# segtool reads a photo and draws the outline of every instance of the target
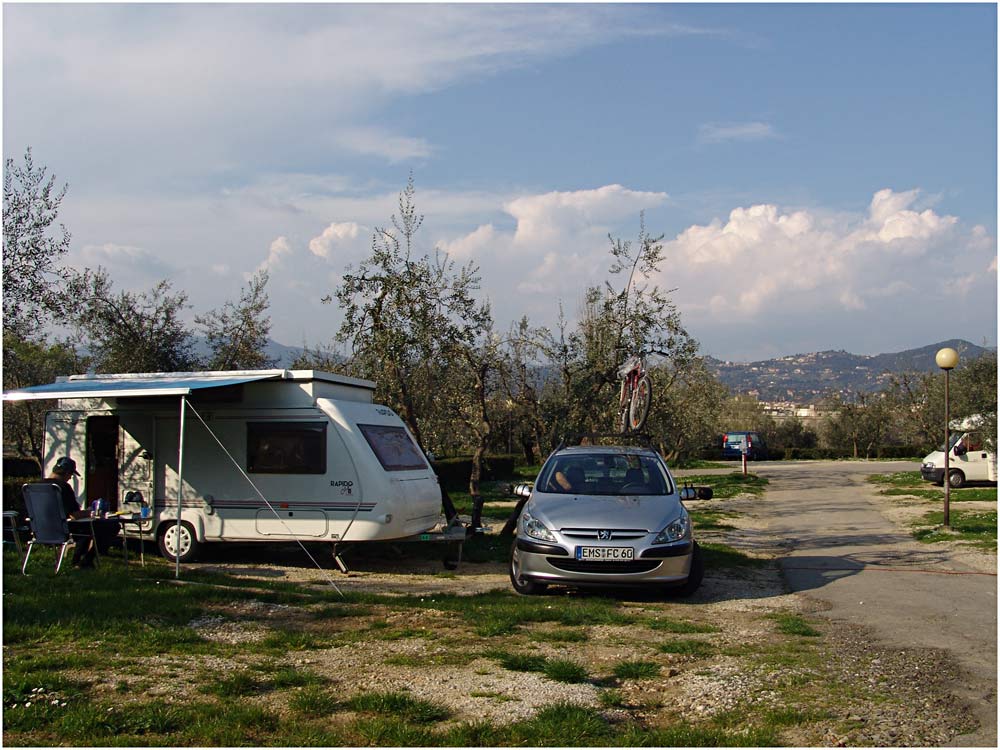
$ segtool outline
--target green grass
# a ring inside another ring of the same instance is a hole
[[[690,517],[696,531],[711,530],[727,530],[735,528],[730,524],[725,523],[720,519],[737,517],[738,513],[710,510],[700,510],[698,511],[690,511]]]
[[[512,671],[543,673],[546,677],[555,681],[571,683],[586,682],[589,678],[586,669],[577,663],[566,659],[549,659],[540,654],[513,652],[502,650],[493,650],[485,654],[491,658],[496,659],[503,668]]]
[[[623,661],[616,664],[613,670],[614,676],[620,679],[645,679],[657,676],[660,672],[661,666],[653,661]]]
[[[326,717],[338,711],[340,706],[337,700],[327,691],[317,686],[311,686],[293,693],[288,704],[292,710],[306,717]]]
[[[749,472],[745,478],[741,472],[733,472],[725,475],[696,475],[677,478],[677,482],[682,487],[687,484],[694,486],[709,486],[713,488],[713,499],[726,499],[744,495],[759,496],[764,494],[768,479]]]
[[[629,704],[621,691],[616,689],[605,689],[600,692],[598,696],[599,703],[605,708],[621,708],[625,707]]]
[[[886,474],[874,474],[867,477],[867,481],[871,483],[898,487],[921,486],[928,485],[923,481],[919,471],[911,471],[907,472],[898,472]]]
[[[299,670],[293,667],[285,667],[279,669],[272,674],[270,678],[270,685],[277,689],[282,689],[322,685],[326,682],[325,678],[313,672],[305,670]]]
[[[259,694],[265,690],[266,683],[246,672],[238,672],[228,676],[219,678],[204,684],[199,688],[201,692],[217,696],[221,698],[235,698]]]
[[[681,459],[670,464],[670,468],[676,470],[706,470],[725,469],[730,468],[732,464],[715,461],[711,461],[700,459]]]
[[[557,643],[578,643],[588,641],[588,635],[584,630],[580,629],[560,628],[562,629],[540,629],[534,630],[529,634],[532,640],[537,641]]]
[[[393,716],[409,722],[421,724],[433,723],[445,720],[450,716],[450,712],[446,707],[432,702],[414,698],[402,692],[366,692],[354,696],[344,703],[347,708],[359,712]]]
[[[810,637],[817,637],[822,635],[821,632],[812,627],[800,616],[789,613],[774,613],[766,616],[776,623],[778,631],[783,634]]]
[[[996,550],[997,536],[997,511],[973,511],[951,510],[950,515],[951,532],[943,528],[943,511],[934,511],[927,513],[914,525],[913,536],[921,542],[930,543],[945,541],[961,541],[986,550]]]
[[[875,474],[866,478],[868,482],[881,487],[879,494],[891,497],[901,497],[906,496],[919,498],[931,502],[943,502],[944,488],[935,486],[921,478],[920,472],[898,472],[887,474]],[[997,501],[997,487],[972,486],[949,490],[950,502]]]
[[[488,653],[487,656],[497,659],[502,667],[512,671],[535,672],[544,672],[547,660],[543,655],[537,654],[531,654],[515,653],[504,651],[494,651]]]
[[[709,643],[704,641],[692,639],[680,639],[659,644],[658,648],[661,652],[666,653],[698,657],[706,657],[715,653],[715,648]]]
[[[546,661],[544,668],[544,673],[547,678],[555,681],[567,683],[579,683],[586,682],[589,678],[588,673],[584,667],[577,663],[570,660],[560,659],[550,659]]]
[[[172,568],[153,558],[145,570],[110,559],[104,569],[88,573],[65,571],[57,577],[42,571],[23,579],[14,554],[5,550],[3,690],[4,744],[42,746],[338,746],[399,745],[504,746],[776,745],[776,726],[795,717],[768,717],[755,708],[738,727],[679,723],[654,730],[629,712],[609,722],[600,712],[607,708],[648,711],[651,704],[641,699],[631,708],[619,690],[598,689],[602,708],[562,703],[546,707],[529,719],[511,722],[456,721],[445,706],[402,692],[372,692],[351,696],[349,682],[328,684],[324,676],[293,664],[296,650],[347,648],[356,640],[413,638],[433,631],[442,650],[390,656],[385,662],[412,668],[463,666],[485,654],[505,669],[532,671],[551,680],[592,681],[573,644],[587,642],[589,626],[639,624],[667,633],[715,632],[711,625],[667,617],[674,609],[623,607],[615,598],[589,595],[527,598],[504,592],[465,596],[438,594],[405,597],[351,593],[342,598],[327,589],[278,581],[252,581],[198,570],[186,571],[183,585],[171,583]],[[255,602],[293,604],[281,617],[257,619],[272,631],[263,641],[230,644],[207,640],[187,624],[195,619],[222,614]],[[172,695],[172,701],[151,698],[145,692],[169,674],[172,680],[204,685],[204,693]],[[699,657],[717,653],[711,643],[689,639],[662,645],[663,652]],[[632,660],[615,666],[619,679],[655,678],[656,662]],[[567,658],[550,658],[524,649],[532,640],[566,644]],[[236,669],[225,673],[198,666],[199,657],[228,660]],[[156,671],[137,657],[151,652],[164,655]],[[382,626],[392,613],[408,614],[405,625]],[[467,645],[468,631],[497,633]],[[506,701],[494,690],[484,690],[483,699]],[[101,677],[113,670],[124,677],[118,680]],[[504,675],[491,663],[489,675]],[[787,648],[773,658],[789,658]],[[81,649],[96,638],[97,647]]]

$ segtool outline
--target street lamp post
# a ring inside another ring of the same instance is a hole
[[[944,475],[944,494],[943,525],[944,529],[950,529],[950,423],[949,386],[949,372],[957,366],[959,359],[958,352],[951,348],[943,348],[936,353],[936,364],[945,372],[945,391],[944,395],[945,409]]]

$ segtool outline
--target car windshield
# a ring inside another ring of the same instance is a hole
[[[964,433],[962,432],[952,432],[949,441],[948,450],[954,447],[957,443],[963,437]],[[938,451],[944,452],[945,448],[943,444],[938,446]]]
[[[555,456],[545,465],[535,486],[540,492],[565,494],[626,496],[641,495],[668,495],[674,492],[669,479],[656,458],[648,455],[593,453],[594,454],[574,453]]]

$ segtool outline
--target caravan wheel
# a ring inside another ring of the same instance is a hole
[[[199,546],[194,529],[188,522],[181,521],[179,535],[176,522],[169,523],[159,535],[158,544],[161,553],[169,562],[175,562],[178,556],[181,563],[191,562],[195,559]]]

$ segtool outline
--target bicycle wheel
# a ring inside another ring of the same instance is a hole
[[[644,374],[639,380],[634,389],[632,394],[628,416],[628,425],[632,432],[638,432],[645,426],[650,410],[652,385],[648,374]]]

